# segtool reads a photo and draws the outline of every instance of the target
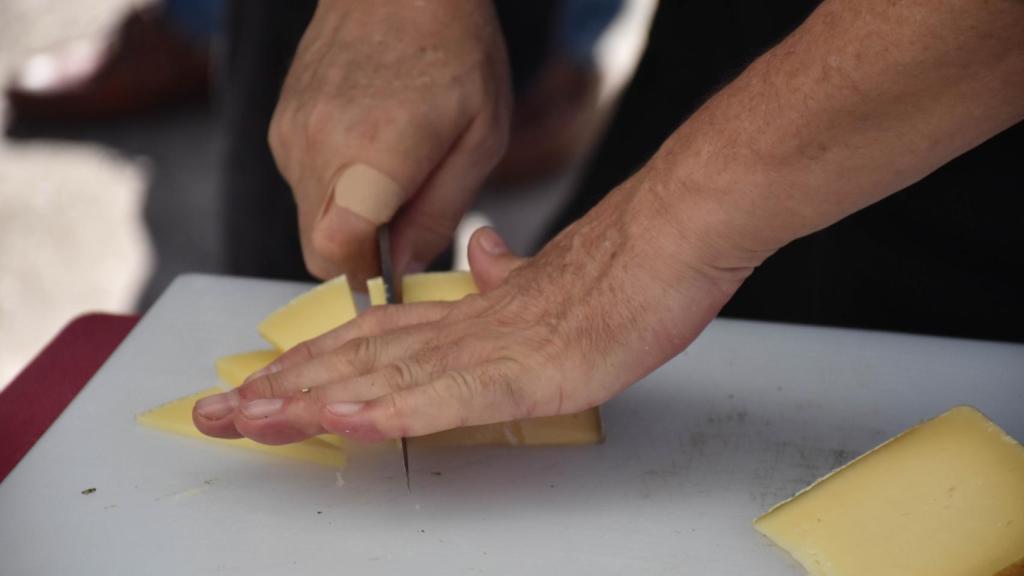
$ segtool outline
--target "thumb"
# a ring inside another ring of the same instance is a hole
[[[505,242],[492,227],[482,227],[473,234],[469,242],[468,251],[470,266],[474,280],[481,292],[485,293],[495,288],[502,283],[513,270],[524,264],[528,260],[512,253]]]

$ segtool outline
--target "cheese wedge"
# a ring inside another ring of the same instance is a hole
[[[224,384],[232,388],[240,386],[249,375],[263,368],[269,364],[281,354],[278,350],[262,350],[226,356],[220,358],[216,360],[215,366],[218,377]]]
[[[357,310],[347,278],[343,275],[324,283],[294,299],[286,305],[269,315],[258,327],[260,334],[279,351],[286,351],[301,342],[312,339],[356,317]]]
[[[790,553],[812,576],[1024,576],[1024,448],[973,407],[960,406],[907,431],[820,480],[755,521],[754,527]]]
[[[333,435],[331,444],[315,438],[288,445],[276,446],[262,444],[246,439],[222,439],[209,437],[201,433],[193,424],[191,414],[195,402],[204,397],[222,392],[222,388],[214,387],[160,406],[137,416],[136,420],[144,426],[213,443],[239,448],[249,449],[280,457],[309,462],[335,468],[342,468],[345,463],[344,440]]]

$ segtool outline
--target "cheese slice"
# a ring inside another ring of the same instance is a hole
[[[451,272],[433,272],[407,275],[402,278],[402,303],[409,303],[439,301],[458,301],[468,295],[478,293],[477,288],[471,274],[467,272],[455,271]]]
[[[299,343],[316,337],[356,317],[357,310],[347,278],[343,275],[324,283],[294,299],[283,307],[270,314],[258,327],[260,334],[279,351],[285,351]]]
[[[299,297],[266,318],[259,326],[260,332],[277,349],[250,352],[222,357],[215,363],[218,375],[227,386],[238,387],[248,375],[271,363],[283,350],[316,336],[356,317],[356,307],[345,276],[324,283]],[[468,427],[410,439],[410,446],[422,447],[500,445],[519,446],[546,446],[592,444],[604,440],[599,410],[594,408],[578,414],[536,418],[519,421]],[[223,388],[213,388],[172,402],[137,416],[137,421],[146,426],[216,443],[251,449],[278,456],[339,467],[344,464],[346,455],[359,447],[335,435],[327,434],[285,446],[268,446],[245,439],[227,440],[207,437],[196,429],[192,420],[192,405],[202,397],[222,392]],[[404,302],[455,301],[477,291],[471,275],[465,272],[410,274],[403,278]],[[383,305],[386,287],[379,277],[367,282],[372,305]]]
[[[221,357],[216,360],[215,366],[218,377],[224,384],[232,388],[240,386],[249,375],[265,367],[282,354],[276,350],[260,350]]]
[[[222,392],[220,388],[214,387],[160,406],[137,416],[136,420],[144,426],[213,443],[239,448],[249,449],[280,457],[314,463],[339,469],[345,465],[344,440],[335,436],[330,443],[314,438],[292,444],[276,446],[261,444],[248,439],[222,439],[210,437],[203,434],[194,426],[191,415],[195,402],[204,397]]]
[[[387,292],[388,288],[382,277],[376,277],[367,281],[367,289],[371,306],[381,306],[387,304]]]
[[[1024,576],[1024,448],[973,407],[960,406],[907,431],[824,478],[755,521],[754,527],[789,552],[812,576]]]

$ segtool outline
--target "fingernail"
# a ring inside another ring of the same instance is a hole
[[[284,404],[284,399],[278,398],[272,399],[258,399],[247,401],[241,405],[241,412],[248,418],[255,419],[266,418],[280,411]]]
[[[333,197],[335,205],[346,208],[378,225],[389,221],[401,205],[405,197],[401,188],[393,179],[372,167],[365,164],[354,164],[346,169],[339,178],[333,189]]]
[[[195,408],[198,414],[204,418],[210,420],[217,420],[226,417],[234,412],[238,405],[239,401],[239,397],[237,391],[233,391],[214,395],[203,398],[197,401]]]
[[[340,402],[336,403],[330,404],[325,408],[332,414],[338,416],[350,416],[360,411],[364,407],[365,403],[353,402]]]
[[[503,255],[509,251],[507,244],[497,233],[493,228],[486,227],[481,230],[479,238],[480,243],[484,250],[488,253],[495,256]]]

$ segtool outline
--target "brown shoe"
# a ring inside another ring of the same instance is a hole
[[[155,110],[168,105],[208,99],[210,84],[210,59],[208,46],[197,46],[170,25],[158,6],[133,11],[127,16],[111,40],[76,43],[58,51],[36,54],[17,70],[6,91],[13,122],[72,123],[111,120]]]

